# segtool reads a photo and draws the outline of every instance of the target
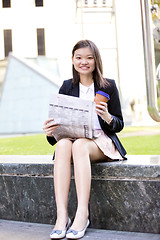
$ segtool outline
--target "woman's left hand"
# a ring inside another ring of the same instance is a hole
[[[105,121],[109,124],[110,124],[112,120],[112,116],[111,115],[108,111],[107,103],[103,102],[100,102],[100,104],[96,104],[96,113]]]

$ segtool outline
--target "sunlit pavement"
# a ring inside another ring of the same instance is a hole
[[[48,224],[44,224],[30,223],[7,220],[0,220],[0,240],[10,240],[8,239],[17,240],[48,240],[50,239],[49,234],[51,231],[53,226]],[[151,240],[149,239],[156,240],[160,240],[160,235],[158,234],[141,233],[129,232],[122,232],[118,231],[104,230],[92,229],[88,228],[84,238],[82,239],[87,240]]]

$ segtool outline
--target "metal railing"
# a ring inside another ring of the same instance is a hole
[[[157,94],[158,90],[157,88],[159,87],[157,83],[155,65],[154,46],[152,30],[152,21],[150,5],[150,1],[148,0],[140,0],[141,8],[142,23],[143,37],[144,50],[145,64],[146,81],[147,99],[147,105],[148,111],[153,120],[160,122],[160,113],[158,109],[158,96]]]

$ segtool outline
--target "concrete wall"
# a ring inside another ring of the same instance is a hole
[[[43,132],[42,127],[45,120],[48,119],[49,101],[51,93],[57,93],[60,85],[59,80],[57,75],[53,79],[48,76],[42,70],[32,63],[23,60],[18,58],[11,55],[9,58],[9,60],[3,85],[2,94],[0,104],[0,134],[32,133]]]

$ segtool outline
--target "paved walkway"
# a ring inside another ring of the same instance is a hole
[[[149,136],[156,135],[160,135],[160,128],[156,127],[158,128],[148,129],[146,129],[141,131],[137,131],[131,132],[123,133],[123,131],[119,133],[118,134],[119,137],[123,137],[138,136]]]
[[[15,221],[1,220],[0,221],[0,240],[7,240],[11,239],[14,240],[50,240],[49,235],[50,231],[51,231],[53,226],[47,224],[27,223]],[[113,231],[107,230],[91,229],[89,228],[86,233],[85,237],[82,239],[87,240],[152,240],[160,240],[160,235],[158,234],[141,233],[129,232]]]

